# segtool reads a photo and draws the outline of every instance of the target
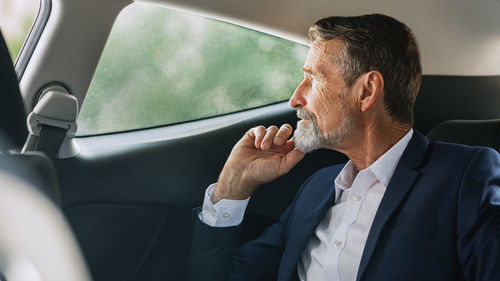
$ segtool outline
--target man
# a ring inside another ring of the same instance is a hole
[[[414,36],[407,26],[388,16],[374,14],[357,17],[332,17],[319,20],[309,30],[310,50],[304,66],[304,79],[290,99],[290,105],[295,108],[300,119],[293,137],[291,125],[251,128],[234,147],[215,185],[208,187],[202,211],[197,210],[189,274],[191,280],[338,280],[346,281],[361,280],[500,280],[500,155],[491,149],[440,143],[429,144],[426,138],[413,129],[413,107],[421,80],[420,56]],[[345,154],[351,159],[347,164],[328,167],[315,173],[302,186],[291,205],[277,223],[268,228],[259,238],[241,245],[239,241],[244,210],[251,194],[259,186],[287,173],[308,152],[320,148],[333,149]]]

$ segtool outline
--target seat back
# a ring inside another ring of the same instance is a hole
[[[8,144],[9,148],[21,148],[26,140],[28,134],[26,122],[26,115],[20,92],[18,85],[18,80],[15,72],[13,66],[9,51],[4,40],[3,36],[0,31],[0,127],[4,134],[5,135],[9,136],[10,144]]]
[[[490,147],[500,152],[500,119],[495,119],[493,120],[451,120],[443,122],[439,124],[431,130],[427,136],[430,141],[442,141],[477,146],[483,146]]]
[[[0,143],[1,160],[13,164],[4,168],[9,172],[14,172],[13,168],[18,170],[17,174],[37,188],[57,205],[60,204],[59,186],[55,168],[51,159],[41,152],[32,152],[21,154],[11,151],[14,150],[20,151],[27,137],[28,133],[26,123],[26,117],[17,79],[10,56],[9,52],[1,32],[0,33],[0,135],[2,139]],[[22,167],[22,169],[18,169],[14,167]]]
[[[30,184],[36,187],[57,206],[61,205],[59,185],[56,171],[52,161],[48,156],[41,152],[29,152],[22,154],[17,153],[0,155],[0,159],[3,161],[7,161],[13,165],[4,167],[7,172],[16,173]],[[17,168],[22,166],[22,169]]]
[[[81,252],[69,226],[61,211],[49,201],[39,192],[40,188],[31,185],[25,174],[24,167],[18,166],[8,158],[0,157],[0,280],[48,280],[55,281],[59,280],[90,281],[90,276]],[[3,138],[0,134],[0,143]]]

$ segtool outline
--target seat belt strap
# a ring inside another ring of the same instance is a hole
[[[34,146],[34,151],[41,151],[45,153],[49,156],[54,158],[56,157],[63,142],[65,137],[66,137],[67,129],[65,129],[48,125],[41,125],[40,135],[37,143],[35,147]]]
[[[52,85],[43,90],[38,101],[33,110],[28,116],[27,121],[28,129],[30,133],[23,148],[21,154],[30,151],[41,151],[53,158],[65,158],[72,157],[80,152],[73,141],[77,128],[76,122],[78,110],[78,100],[67,92],[65,88],[57,85]]]

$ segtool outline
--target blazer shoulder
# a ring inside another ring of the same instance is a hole
[[[472,169],[478,168],[482,171],[485,171],[498,169],[500,161],[500,154],[493,149],[487,147],[473,146],[441,142],[434,142],[429,145],[426,155],[426,159],[420,169],[423,171],[433,175],[437,173],[442,177],[450,177],[454,175],[463,175]]]
[[[439,141],[430,143],[430,154],[438,154],[442,156],[448,156],[447,159],[460,158],[465,158],[469,159],[474,158],[477,154],[480,158],[483,154],[488,157],[500,157],[500,155],[497,151],[493,149],[488,147],[478,146],[472,146],[461,144],[442,142]]]

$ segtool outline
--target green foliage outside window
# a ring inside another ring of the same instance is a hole
[[[39,6],[39,0],[0,0],[0,28],[6,42],[12,61],[15,62],[18,55],[36,17]]]
[[[172,11],[162,7],[140,3],[134,3],[123,11],[118,18],[103,53],[78,119],[79,135],[106,133],[164,125],[228,113],[288,99],[302,78],[301,67],[305,59],[308,48],[299,44],[230,24]]]

